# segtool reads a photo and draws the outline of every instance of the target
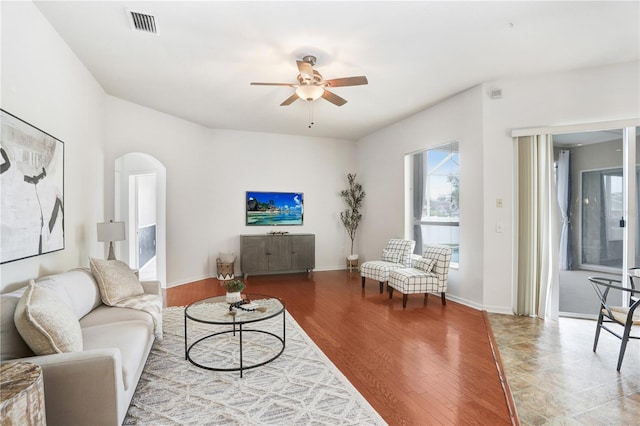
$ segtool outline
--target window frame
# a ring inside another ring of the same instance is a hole
[[[414,227],[420,225],[424,236],[424,226],[453,227],[457,228],[457,234],[454,238],[450,238],[448,242],[442,242],[441,244],[450,245],[454,251],[455,256],[452,256],[450,267],[454,269],[459,269],[460,239],[460,150],[460,145],[458,141],[452,141],[410,153],[405,156],[405,163],[407,166],[407,185],[408,203],[406,203],[406,213],[407,221],[406,234],[409,239],[415,239]],[[455,152],[455,156],[457,165],[457,173],[446,175],[457,177],[458,193],[456,202],[457,206],[457,220],[451,220],[452,216],[445,217],[449,220],[433,220],[433,216],[424,216],[424,209],[426,208],[429,195],[429,189],[427,183],[427,177],[429,172],[428,161],[428,153],[431,151],[442,151],[448,148],[450,152]],[[413,212],[414,204],[415,176],[414,172],[415,166],[414,159],[416,155],[423,155],[423,180],[422,184],[425,192],[423,206],[423,213],[420,220],[415,219]],[[420,253],[424,252],[417,247]],[[423,246],[427,243],[423,242]]]

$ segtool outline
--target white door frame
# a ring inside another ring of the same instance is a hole
[[[125,154],[115,160],[115,184],[114,193],[115,219],[128,222],[127,229],[131,229],[130,209],[135,213],[135,206],[131,205],[131,194],[129,176],[140,174],[156,174],[157,178],[156,183],[157,194],[156,198],[157,232],[156,258],[157,262],[157,280],[161,282],[162,287],[166,289],[167,277],[166,270],[167,266],[166,251],[166,167],[154,157],[144,153],[135,152]],[[128,241],[121,245],[123,249],[122,259],[130,259],[130,251],[135,252],[135,241],[133,250],[131,250],[131,243],[130,230],[127,237]]]

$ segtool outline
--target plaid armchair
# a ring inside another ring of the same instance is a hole
[[[425,247],[425,252],[421,258],[416,259],[412,268],[400,269],[391,271],[389,278],[389,298],[391,299],[393,295],[394,288],[403,294],[403,308],[406,308],[407,298],[408,294],[424,293],[426,301],[427,293],[439,293],[441,296],[442,304],[446,305],[445,293],[447,289],[447,284],[449,268],[452,255],[452,250],[450,246],[434,245],[430,245]]]
[[[390,239],[386,245],[382,252],[382,260],[366,262],[361,265],[362,288],[365,289],[365,282],[366,278],[374,279],[380,283],[380,293],[383,292],[384,283],[388,281],[390,272],[397,269],[404,268],[410,268],[412,265],[412,254],[415,247],[415,241],[411,240],[397,239]]]

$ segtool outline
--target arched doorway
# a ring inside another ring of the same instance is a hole
[[[127,231],[127,243],[121,246],[122,251],[120,255],[132,268],[139,270],[140,280],[159,280],[166,288],[166,167],[154,157],[143,153],[128,153],[115,160],[114,211],[116,219],[126,223]]]

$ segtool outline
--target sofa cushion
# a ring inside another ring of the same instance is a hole
[[[91,271],[97,281],[102,301],[107,305],[111,305],[123,299],[144,294],[144,290],[135,274],[126,263],[116,260],[106,260],[90,258],[90,263]]]
[[[123,321],[83,328],[82,332],[85,345],[85,350],[89,350],[109,348],[119,348],[121,355],[124,385],[125,390],[135,387],[137,383],[138,377],[144,366],[152,340],[153,332],[153,325],[146,321],[131,320],[129,321]],[[107,308],[110,309],[120,309],[118,308]]]
[[[81,318],[98,306],[102,304],[97,284],[93,276],[89,270],[85,268],[79,268],[70,271],[39,278],[36,282],[38,286],[50,289],[56,293],[72,310],[78,319]]]
[[[70,307],[66,304],[51,290],[40,287],[32,280],[28,287],[18,302],[14,314],[15,325],[21,336],[36,355],[43,355],[67,352],[82,351],[83,347],[82,334],[78,320]]]
[[[151,316],[146,312],[140,310],[120,307],[113,307],[102,304],[102,305],[91,312],[81,319],[80,322],[81,328],[92,327],[102,325],[107,325],[115,322],[138,321],[145,321],[153,332],[153,321]]]
[[[23,339],[15,326],[14,319],[14,315],[15,309],[21,297],[26,289],[26,286],[15,291],[0,295],[0,360],[4,361],[35,355]]]

